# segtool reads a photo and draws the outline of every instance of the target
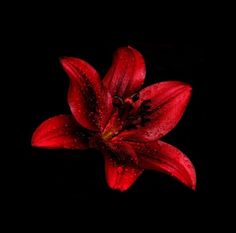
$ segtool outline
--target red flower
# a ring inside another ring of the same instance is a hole
[[[95,148],[101,151],[104,156],[106,177],[108,185],[113,189],[124,191],[128,189],[142,173],[146,169],[150,169],[163,172],[172,176],[190,188],[195,189],[196,185],[196,177],[194,167],[188,158],[178,149],[160,140],[165,135],[174,128],[182,116],[189,101],[191,94],[191,87],[187,84],[176,81],[168,81],[155,84],[140,90],[145,78],[145,64],[142,55],[136,50],[130,47],[119,48],[115,55],[113,63],[102,82],[96,70],[83,60],[76,58],[67,57],[60,60],[70,79],[70,83],[68,95],[68,102],[73,115],[61,115],[50,118],[41,124],[34,133],[32,139],[32,145],[37,147],[48,148],[84,149],[89,148]]]

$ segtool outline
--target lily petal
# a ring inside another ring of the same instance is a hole
[[[32,137],[32,146],[51,149],[59,149],[63,148],[68,149],[84,149],[88,148],[86,140],[86,136],[78,125],[76,121],[73,116],[65,115],[59,115],[48,119],[41,124],[35,131]]]
[[[112,157],[115,158],[121,162],[130,163],[138,164],[138,158],[136,153],[133,148],[130,144],[123,141],[118,141],[114,140],[107,144],[109,147],[111,151],[110,152],[112,153]]]
[[[181,82],[173,81],[168,81],[166,82],[161,82],[150,86],[144,89],[140,93],[140,98],[136,104],[135,109],[137,110],[141,103],[146,100],[150,100],[150,107],[149,112],[147,116],[149,120],[144,126],[133,130],[125,131],[119,135],[120,139],[131,141],[154,141],[164,136],[175,127],[181,118],[187,106],[191,96],[191,92],[192,88],[187,84]]]
[[[141,169],[134,165],[118,163],[115,159],[112,159],[109,155],[105,155],[105,165],[106,179],[108,184],[110,188],[115,190],[124,191],[128,189],[137,179],[142,173],[144,169]]]
[[[112,108],[112,100],[110,95],[102,85],[99,75],[95,69],[83,60],[76,58],[68,58],[62,58],[61,61],[63,67],[69,76],[70,78],[70,85],[68,95],[68,100],[70,108],[74,116],[79,123],[79,124],[88,129],[96,131],[103,128],[107,121],[110,115]]]
[[[190,160],[179,150],[173,146],[161,141],[155,141],[157,142],[143,143],[136,143],[132,142],[130,143],[133,147],[139,157],[139,165],[145,169],[149,169],[159,171],[168,174],[172,176],[190,188],[194,190],[196,189],[196,175],[194,167]]]
[[[131,47],[124,47],[117,50],[114,57],[113,63],[111,67],[105,77],[103,81],[104,86],[110,91],[111,97],[116,95],[124,98],[130,96],[138,90],[139,90],[143,83],[145,78],[146,72],[145,64],[144,60],[142,56],[138,51]]]

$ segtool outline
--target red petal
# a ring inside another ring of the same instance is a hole
[[[134,150],[132,146],[128,143],[121,141],[117,141],[113,140],[115,141],[107,142],[107,144],[111,150],[111,153],[113,153],[113,157],[118,159],[121,161],[127,162],[129,163],[133,163],[137,164],[138,163],[138,159],[137,155]]]
[[[137,179],[141,174],[143,170],[135,166],[134,166],[127,164],[123,164],[119,163],[114,159],[112,159],[109,155],[105,155],[105,165],[106,179],[109,186],[111,188],[115,190],[124,191],[128,189]]]
[[[196,176],[194,167],[190,160],[179,150],[173,146],[161,141],[155,141],[157,142],[143,143],[136,143],[132,142],[130,143],[133,147],[139,157],[139,165],[145,169],[150,169],[159,171],[168,174],[172,176],[190,188],[194,190],[196,189]]]
[[[103,128],[107,121],[110,115],[112,108],[112,102],[110,94],[107,92],[103,86],[98,73],[94,68],[84,61],[77,58],[62,58],[61,62],[65,70],[69,76],[71,81],[68,96],[68,101],[72,112],[77,121],[84,127],[91,130],[98,130]]]
[[[142,85],[144,81],[146,72],[145,63],[143,58],[141,54],[136,50],[130,47],[124,47],[117,50],[114,57],[113,63],[111,67],[105,77],[103,81],[104,85],[110,92],[112,96],[117,95],[121,97],[126,97],[130,96],[138,90],[139,90]]]
[[[32,145],[36,147],[47,148],[58,149],[62,148],[71,149],[87,149],[86,136],[78,126],[78,124],[75,119],[71,116],[65,115],[60,115],[51,118],[43,122],[35,131],[32,138]]]
[[[152,85],[146,88],[140,92],[140,99],[136,105],[136,109],[145,100],[151,100],[150,105],[150,113],[147,117],[151,120],[145,124],[145,126],[135,130],[125,131],[118,136],[121,138],[132,141],[153,141],[158,139],[165,135],[175,127],[181,118],[186,108],[190,98],[191,94],[191,87],[185,83],[173,81],[163,82]]]

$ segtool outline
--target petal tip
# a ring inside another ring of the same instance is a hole
[[[191,190],[196,191],[196,182],[194,183],[193,184],[188,186]]]
[[[111,189],[118,192],[125,192],[129,187],[115,186],[111,187],[113,186],[110,186]]]
[[[31,146],[34,147],[39,147],[40,145],[39,141],[35,138],[35,133],[34,133],[31,140]]]
[[[61,61],[68,59],[70,57],[64,56],[60,56],[59,59]]]
[[[190,84],[186,83],[182,83],[183,87],[182,86],[182,91],[181,95],[185,96],[188,100],[191,96],[192,94],[192,86]]]
[[[31,142],[31,146],[34,147],[36,146],[36,144],[34,140],[32,138]]]
[[[188,91],[190,94],[192,91],[192,86],[188,83],[183,83],[184,87],[185,87],[185,91]]]
[[[128,45],[126,48],[133,50],[135,50],[135,51],[137,50],[132,47],[133,46]]]
[[[196,191],[197,186],[196,188],[197,184],[196,181],[196,177],[194,180],[194,184],[193,182],[191,189],[192,188],[193,191]],[[196,175],[195,174],[195,176],[196,176]]]
[[[78,58],[64,56],[60,56],[62,57],[59,57],[59,60],[61,64],[63,67],[63,68],[67,69],[66,68],[73,66],[74,62],[77,61],[82,61]]]
[[[194,191],[196,191],[196,187],[197,183],[196,178],[196,173],[194,168],[192,164],[192,166],[193,172],[192,170],[193,174],[191,175],[190,176],[191,181],[187,186]]]
[[[189,188],[194,191],[196,191],[196,179],[195,172],[193,177],[193,175],[188,178],[191,179],[187,182],[185,183],[184,181],[183,184],[184,184]]]
[[[36,129],[33,134],[31,140],[31,146],[34,147],[41,147],[42,141],[41,141],[39,136],[38,133],[38,129]]]
[[[196,185],[194,186],[192,186],[192,190],[195,191],[196,191]]]
[[[172,84],[170,83],[174,84],[181,89],[183,89],[187,91],[190,91],[191,93],[192,89],[192,88],[191,84],[190,84],[186,82],[181,81],[177,81],[173,80],[174,81],[167,81],[162,83],[167,83]]]
[[[63,67],[68,61],[69,57],[64,56],[60,56],[62,57],[59,57],[59,60]]]

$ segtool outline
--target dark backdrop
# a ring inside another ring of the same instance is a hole
[[[51,116],[64,113],[69,113],[66,97],[69,81],[59,62],[59,56],[73,56],[82,58],[94,66],[103,76],[111,64],[113,53],[118,47],[130,45],[139,50],[145,58],[147,66],[147,74],[144,86],[162,81],[173,80],[183,81],[191,84],[193,88],[193,96],[186,112],[177,127],[163,139],[168,142],[183,150],[191,159],[196,167],[198,178],[198,185],[197,192],[206,192],[209,188],[207,169],[210,155],[205,153],[203,149],[205,145],[203,132],[206,114],[204,101],[207,94],[208,78],[205,72],[205,42],[192,39],[180,40],[174,38],[162,40],[157,35],[133,31],[115,31],[100,35],[94,35],[79,33],[55,38],[45,38],[41,41],[37,41],[23,52],[26,58],[22,83],[26,86],[23,90],[24,94],[24,110],[21,123],[24,128],[23,135],[19,137],[24,152],[15,156],[17,160],[24,168],[18,178],[18,182],[28,186],[29,184],[36,188],[40,185],[41,189],[54,188],[77,194],[83,192],[114,192],[107,189],[104,178],[103,159],[97,151],[80,151],[48,150],[31,148],[30,144],[31,136],[35,128],[44,120]],[[151,192],[164,193],[181,192],[193,195],[189,190],[168,176],[153,172],[146,172],[128,192]]]
[[[186,207],[202,205],[204,200],[210,200],[214,192],[215,181],[212,173],[214,164],[212,160],[214,156],[208,147],[208,140],[210,132],[208,114],[209,107],[208,100],[212,78],[207,72],[206,52],[209,46],[208,33],[208,28],[196,23],[173,23],[169,24],[160,22],[153,16],[151,23],[147,20],[142,23],[133,21],[129,21],[111,25],[83,20],[75,18],[72,25],[69,20],[63,22],[63,15],[50,21],[31,18],[24,20],[14,34],[17,49],[11,54],[17,61],[11,72],[17,71],[12,88],[14,94],[14,118],[17,114],[17,120],[12,121],[11,126],[14,130],[14,137],[9,148],[12,160],[8,176],[11,195],[35,202],[44,199],[51,200],[58,198],[62,201],[73,200],[83,204],[93,200],[101,199],[107,203],[140,203],[146,205],[146,203],[160,207],[171,203]],[[189,105],[182,119],[175,129],[162,139],[182,150],[191,160],[195,166],[197,174],[197,191],[193,192],[169,176],[154,171],[146,171],[127,192],[123,193],[111,190],[107,187],[105,179],[103,158],[99,152],[94,150],[79,151],[61,150],[45,150],[31,147],[31,136],[37,126],[46,119],[52,116],[70,112],[67,103],[66,98],[69,81],[59,62],[59,56],[73,56],[82,58],[94,66],[103,76],[111,64],[113,53],[117,48],[128,45],[132,46],[142,53],[146,61],[147,71],[145,86],[161,81],[174,80],[184,81],[191,84],[193,88],[193,94]],[[31,24],[26,21],[32,19]]]

